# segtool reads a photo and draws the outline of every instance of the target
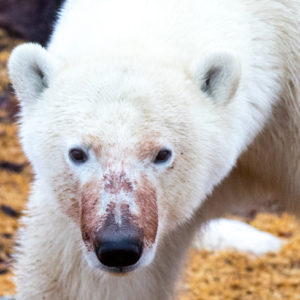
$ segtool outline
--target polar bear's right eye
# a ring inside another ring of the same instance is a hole
[[[69,152],[69,156],[72,161],[76,163],[84,163],[88,160],[88,156],[86,152],[80,148],[72,148]]]

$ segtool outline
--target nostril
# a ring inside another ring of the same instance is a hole
[[[121,250],[106,251],[101,249],[99,254],[98,255],[100,262],[109,267],[123,267],[132,265],[136,263],[139,259],[139,253],[136,251],[128,251],[127,249]]]
[[[100,262],[104,265],[108,267],[125,267],[133,265],[140,259],[142,252],[142,243],[137,240],[124,240],[120,241],[102,241],[102,242],[96,251],[97,256]]]

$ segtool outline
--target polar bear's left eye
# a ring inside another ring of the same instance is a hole
[[[88,160],[88,156],[86,152],[80,148],[72,148],[69,152],[69,156],[72,161],[76,163],[84,163]]]
[[[163,149],[159,151],[154,161],[155,165],[156,164],[164,163],[170,160],[172,156],[172,151],[168,149]]]

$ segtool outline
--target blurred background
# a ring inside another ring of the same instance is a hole
[[[275,253],[268,253],[262,256],[239,252],[230,249],[218,251],[193,248],[190,252],[182,279],[178,286],[178,300],[247,300],[300,299],[300,229],[295,217],[279,211],[275,214],[259,213],[251,211],[246,217],[233,217],[249,224],[254,227],[272,233],[283,241],[283,248]],[[38,42],[43,45],[47,43],[55,22],[57,13],[63,4],[63,0],[0,0],[0,299],[8,299],[15,294],[15,287],[13,283],[13,248],[15,244],[15,237],[18,226],[23,226],[19,222],[22,211],[25,207],[32,175],[30,166],[23,154],[18,141],[17,128],[18,101],[14,96],[8,77],[6,65],[11,50],[17,45],[26,41]]]

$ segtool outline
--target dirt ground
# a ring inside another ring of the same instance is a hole
[[[249,223],[257,228],[273,233],[286,241],[282,250],[278,253],[271,253],[259,258],[231,251],[227,251],[217,254],[211,251],[198,251],[193,248],[190,252],[183,278],[178,288],[179,300],[261,300],[289,299],[293,300],[300,299],[300,229],[294,217],[284,214],[280,217],[266,214],[260,214]],[[4,32],[0,30],[0,296],[14,295],[15,289],[12,279],[12,256],[15,233],[18,226],[18,220],[26,201],[32,176],[30,167],[20,148],[17,137],[16,116],[18,109],[17,101],[14,97],[7,77],[6,62],[11,49],[20,41],[9,38]]]

